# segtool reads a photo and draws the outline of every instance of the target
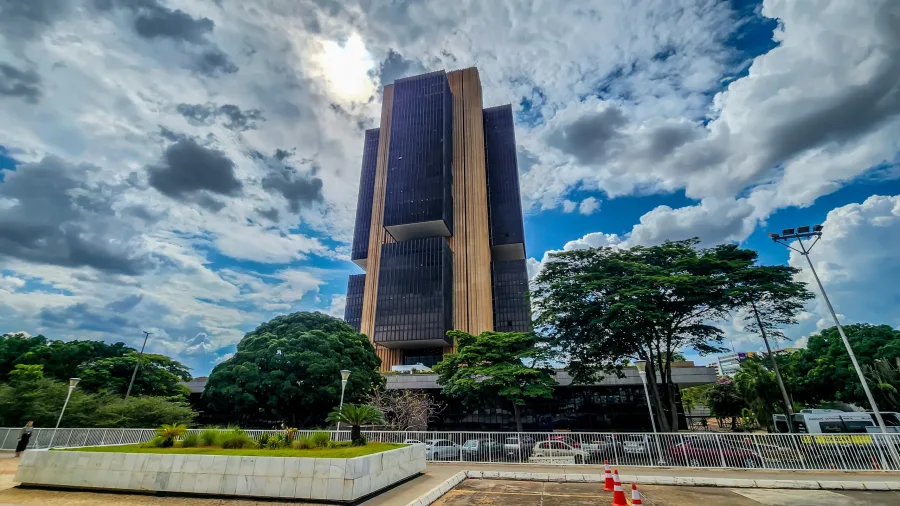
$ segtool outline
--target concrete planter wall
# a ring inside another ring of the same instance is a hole
[[[343,459],[220,456],[208,455],[77,452],[36,450],[24,452],[14,480],[25,485],[150,492],[159,492],[302,499],[342,502],[351,502],[424,471],[425,467],[425,445],[414,445],[372,455]]]

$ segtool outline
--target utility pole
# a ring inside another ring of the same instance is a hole
[[[796,232],[792,229],[784,229],[781,234],[770,234],[770,238],[805,257],[823,298],[841,337],[871,408],[882,433],[889,434],[885,423],[857,360],[850,343],[817,274],[809,255],[811,250],[821,237],[823,228],[821,225],[815,225],[811,233],[809,226],[797,227]],[[900,457],[894,445],[889,442],[887,446],[895,462],[900,464]],[[799,251],[785,242],[790,239],[796,239],[800,247]],[[812,238],[817,238],[807,247],[803,242],[803,238]]]
[[[751,299],[751,306],[758,325],[774,370],[778,384],[782,394],[788,420],[788,429],[789,433],[793,433],[792,418],[793,413],[791,401],[788,394],[778,365],[767,338],[763,324],[760,317],[754,300]]]
[[[145,334],[145,338],[141,349],[139,353],[137,362],[134,369],[127,391],[125,396],[125,400],[127,400],[129,396],[133,386],[141,361],[142,357],[147,341],[149,337],[152,333],[145,331],[141,331]]]

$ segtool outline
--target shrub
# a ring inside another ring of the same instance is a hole
[[[328,446],[329,442],[331,442],[331,437],[330,433],[326,432],[315,432],[310,434],[310,438],[313,442],[316,447],[323,448]]]
[[[141,444],[141,447],[152,447],[154,448],[163,447],[164,442],[164,438],[160,436],[156,436],[145,443]]]
[[[182,441],[181,446],[186,448],[191,447],[197,447],[200,442],[200,436],[195,433],[189,433],[183,437]]]
[[[285,427],[284,430],[285,439],[287,444],[291,444],[297,437],[298,429],[290,427]]]
[[[187,430],[187,426],[182,424],[172,425],[164,424],[159,428],[157,430],[157,436],[162,439],[161,447],[169,447],[173,446],[175,439],[183,435]]]
[[[260,449],[264,449],[268,446],[270,439],[270,435],[267,433],[262,433],[257,437],[255,441],[256,447]]]
[[[219,434],[218,442],[221,447],[225,449],[239,449],[252,446],[256,443],[246,432],[239,428],[235,427]]]
[[[316,447],[315,442],[310,438],[306,436],[295,439],[291,444],[292,449],[299,449],[306,450],[311,449]]]
[[[290,446],[290,441],[286,434],[279,433],[270,438],[269,444],[270,448],[275,449],[280,449],[285,448]]]
[[[365,435],[361,434],[356,438],[352,440],[352,446],[365,446],[368,442],[368,441]]]
[[[199,436],[200,446],[214,446],[218,444],[218,441],[221,431],[217,429],[211,428],[202,431]]]

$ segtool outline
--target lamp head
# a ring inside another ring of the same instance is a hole
[[[70,378],[69,382],[69,386],[72,388],[75,388],[80,381],[80,378]]]
[[[635,367],[637,368],[638,372],[642,374],[645,372],[646,366],[646,361],[640,360],[634,363]]]
[[[351,373],[351,371],[345,369],[340,371],[342,381],[347,381]]]
[[[795,231],[793,228],[788,228],[790,229],[785,229],[782,231],[782,235],[785,236],[787,236],[794,235]]]
[[[800,234],[805,234],[810,232],[810,227],[808,226],[802,226],[797,228],[797,233]]]
[[[823,230],[823,226],[821,225],[817,225],[813,226],[813,231],[816,232],[820,232]]]
[[[776,241],[780,238],[779,234],[775,233],[771,233],[770,232],[769,237],[775,241]]]

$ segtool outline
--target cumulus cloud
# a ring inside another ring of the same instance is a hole
[[[193,124],[209,126],[217,118],[222,118],[226,121],[223,126],[233,131],[243,131],[257,128],[257,123],[264,120],[262,113],[259,109],[251,109],[243,111],[237,106],[232,104],[225,104],[220,106],[210,103],[205,104],[179,104],[175,110]]]
[[[587,197],[580,202],[578,209],[580,214],[585,215],[590,215],[600,210],[600,202],[597,198],[593,197]]]
[[[19,97],[28,102],[33,103],[37,102],[42,93],[40,76],[33,70],[23,70],[6,63],[0,62],[0,95],[11,97]]]

